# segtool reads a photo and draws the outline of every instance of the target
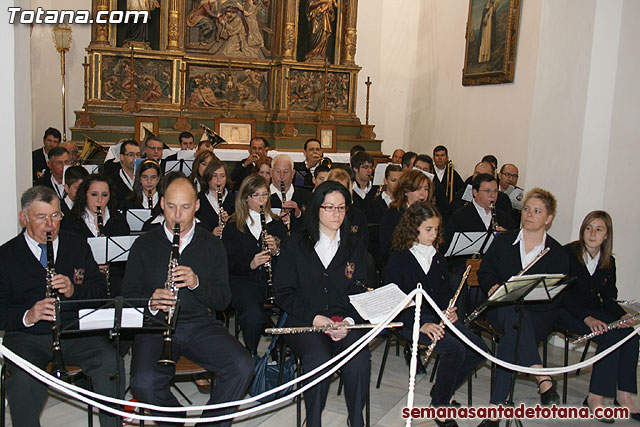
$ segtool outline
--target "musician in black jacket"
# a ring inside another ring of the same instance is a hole
[[[26,230],[0,247],[0,329],[5,331],[3,345],[43,370],[52,358],[52,340],[51,329],[54,311],[53,299],[45,299],[47,255],[46,244],[46,233],[51,232],[56,273],[52,281],[53,287],[60,292],[62,301],[102,298],[106,297],[104,278],[99,272],[89,247],[84,239],[59,229],[62,216],[57,195],[50,189],[38,186],[25,191],[21,198],[20,221]],[[115,398],[116,384],[113,376],[116,372],[115,351],[105,336],[87,336],[61,335],[61,349],[64,362],[70,365],[79,365],[91,379],[93,391]],[[39,419],[47,394],[47,386],[6,360],[7,366],[6,388],[14,426],[39,426]],[[100,413],[101,426],[116,426],[115,417]],[[61,314],[63,324],[78,318],[76,312],[64,310]]]
[[[293,163],[289,156],[283,154],[276,156],[273,160],[271,175],[272,179],[270,187],[271,199],[271,206],[275,213],[279,213],[285,224],[289,224],[289,229],[294,230],[303,228],[303,212],[311,197],[311,193],[303,188],[293,186],[292,182],[294,174]],[[283,205],[282,198],[281,184],[284,184],[285,196],[285,201]],[[311,185],[313,186],[312,180]]]
[[[114,168],[110,174],[105,171],[103,173],[111,178],[114,184],[114,197],[117,206],[132,192],[135,180],[135,161],[141,157],[141,150],[139,144],[134,140],[125,140],[120,145],[120,168]]]
[[[350,203],[350,194],[340,183],[327,181],[316,188],[305,216],[305,229],[293,234],[282,247],[275,278],[276,303],[289,314],[286,327],[337,325],[353,324],[362,320],[349,301],[348,295],[366,291],[358,282],[366,280],[366,247],[364,243],[351,235],[345,216]],[[363,335],[362,330],[328,330],[324,333],[304,333],[284,336],[292,351],[301,358],[303,372],[309,372],[352,344]],[[356,427],[364,426],[363,410],[370,377],[370,350],[366,347],[342,367],[342,371],[350,425]],[[329,387],[329,378],[304,393],[308,427],[321,426],[321,417]]]
[[[315,170],[323,156],[322,148],[320,142],[315,138],[309,138],[304,142],[303,151],[306,160],[300,162],[296,162],[293,166],[295,173],[295,177],[292,176],[293,184],[297,187],[301,187],[310,191],[314,188],[313,181],[313,177]]]
[[[434,179],[436,181],[446,190],[450,181],[448,164],[449,160],[448,154],[448,150],[443,144],[435,147],[433,151],[434,171],[435,176]],[[464,187],[464,182],[456,170],[454,168],[453,173],[453,177],[452,181],[453,185],[452,191],[453,195]],[[449,194],[445,192],[447,198]]]
[[[49,170],[37,180],[35,181],[34,185],[41,185],[53,189],[61,200],[64,199],[65,194],[63,182],[64,166],[71,166],[71,160],[69,152],[64,148],[60,146],[56,146],[50,150],[48,154],[49,158],[47,164]]]
[[[73,208],[79,187],[82,182],[89,174],[87,170],[81,166],[69,166],[64,173],[64,186],[65,196],[61,203],[61,210],[64,215],[68,215]]]
[[[224,163],[216,159],[212,159],[207,166],[203,174],[202,181],[204,185],[203,190],[199,193],[198,198],[200,204],[200,208],[195,215],[200,221],[200,226],[211,232],[217,237],[222,238],[223,230],[229,218],[235,211],[235,192],[228,191],[231,185],[227,178],[226,167]],[[222,205],[220,207],[219,198],[222,198]]]
[[[243,180],[254,172],[254,168],[257,164],[258,160],[263,156],[267,156],[268,152],[268,145],[263,137],[253,137],[250,141],[248,149],[249,155],[248,157],[236,163],[231,174],[231,180],[237,185],[233,190],[238,190]]]
[[[607,325],[612,322],[630,317],[616,301],[618,294],[616,286],[616,269],[615,260],[612,255],[613,241],[613,230],[611,216],[605,211],[591,211],[584,219],[580,228],[580,239],[565,246],[569,261],[571,276],[577,277],[577,281],[564,295],[559,321],[562,326],[580,335],[588,334],[592,332],[599,334],[592,339],[598,345],[597,354],[625,338],[631,331],[631,323],[624,325],[622,329],[608,330]],[[618,402],[629,409],[633,419],[640,420],[640,412],[630,396],[637,393],[636,372],[638,357],[638,337],[637,335],[616,351],[594,364],[589,387],[589,394],[585,401],[591,409],[604,406],[603,397],[617,397]]]
[[[109,178],[98,174],[92,174],[85,179],[79,187],[75,204],[69,215],[62,221],[62,228],[78,235],[85,239],[92,237],[105,236],[125,236],[130,234],[130,229],[124,216],[117,211],[115,201],[112,197],[113,184]],[[117,296],[121,294],[121,286],[126,262],[116,262],[109,265],[99,265],[100,269],[104,274],[109,267],[109,291],[112,296]],[[102,212],[99,220],[97,213],[98,206]]]
[[[264,329],[266,321],[265,302],[268,296],[268,273],[266,263],[271,263],[272,282],[281,242],[287,237],[286,228],[278,216],[271,212],[268,187],[265,180],[257,174],[251,174],[243,181],[235,201],[235,210],[223,232],[223,242],[227,251],[229,270],[229,278],[232,296],[232,305],[236,310],[246,348],[255,356],[260,337]],[[261,216],[261,207],[263,208],[267,232],[266,236],[267,250],[263,250]]]
[[[363,210],[367,209],[369,202],[376,196],[378,189],[378,185],[374,186],[371,181],[373,173],[373,159],[371,155],[363,151],[356,153],[351,159],[351,167],[354,174],[353,187],[353,201],[352,205],[357,208]]]
[[[51,127],[46,129],[43,138],[43,147],[35,150],[32,153],[32,172],[33,170],[32,179],[34,183],[37,180],[47,172],[49,172],[48,161],[49,163],[48,153],[51,149],[58,146],[61,140],[61,134],[59,130]]]
[[[484,293],[489,296],[493,294],[499,286],[532,262],[545,248],[550,248],[549,252],[530,268],[527,274],[569,273],[569,264],[565,251],[557,241],[547,234],[546,230],[550,227],[556,211],[556,199],[551,193],[543,189],[535,188],[526,195],[524,200],[522,229],[501,233],[496,238],[483,259],[478,274],[479,283]],[[535,368],[543,368],[538,351],[538,343],[547,337],[556,321],[559,300],[549,303],[527,304],[522,311],[522,319],[518,352],[518,364]],[[487,309],[486,314],[491,325],[504,333],[499,342],[497,356],[501,360],[513,362],[516,333],[515,327],[519,322],[519,315],[513,304]],[[498,405],[504,403],[509,393],[512,371],[498,367],[490,400],[491,405]],[[559,397],[556,391],[556,382],[548,376],[536,376],[542,405],[558,403]],[[485,420],[482,425],[496,425],[497,421]]]
[[[157,189],[159,183],[162,176],[160,165],[154,160],[149,159],[141,162],[138,166],[136,172],[136,178],[133,185],[133,190],[127,198],[123,199],[120,203],[119,208],[123,211],[131,209],[152,209],[158,205],[160,198]]]
[[[199,205],[194,184],[186,178],[180,176],[169,183],[161,202],[165,220],[164,225],[139,237],[132,247],[127,264],[122,294],[128,298],[152,298],[145,307],[146,313],[163,318],[175,298],[170,290],[163,289],[169,273],[167,269],[173,237],[173,229],[176,223],[180,223],[180,265],[170,271],[178,289],[179,309],[172,338],[172,358],[176,361],[183,355],[217,376],[215,384],[211,389],[209,404],[233,401],[243,397],[254,374],[254,361],[241,345],[211,313],[226,308],[230,300],[226,252],[220,239],[195,224],[195,213]],[[179,402],[171,392],[170,387],[176,367],[159,365],[155,362],[160,358],[163,341],[162,332],[136,334],[131,365],[131,389],[134,395],[142,401],[164,406],[179,406]],[[236,411],[234,407],[202,413],[205,417],[225,414]],[[231,425],[231,419],[215,425]]]
[[[424,289],[434,300],[442,311],[446,310],[454,294],[449,287],[447,263],[442,254],[437,251],[437,246],[442,242],[441,217],[435,206],[425,201],[413,203],[405,212],[395,230],[391,255],[383,272],[383,283],[395,283],[404,293],[409,293],[415,289],[417,283],[421,283]],[[431,407],[450,406],[455,391],[484,359],[473,350],[460,341],[452,332],[444,330],[439,324],[441,320],[437,313],[428,304],[423,303],[420,319],[420,332],[419,344],[426,347],[434,340],[438,342],[433,351],[441,356],[438,367],[436,381],[430,393],[432,398]],[[455,305],[448,314],[448,319],[474,343],[486,350],[486,346],[480,337],[475,335],[464,326],[463,322],[458,320],[457,309]],[[402,334],[411,340],[415,310],[410,307],[399,314],[398,320],[403,322]],[[453,420],[436,419],[436,424],[449,427],[457,425]]]
[[[352,205],[349,209],[346,216],[348,219],[350,226],[350,232],[358,237],[368,245],[369,241],[369,235],[366,216],[362,210]],[[351,179],[348,172],[341,168],[334,168],[328,173],[326,180],[331,181],[339,182],[353,195]]]

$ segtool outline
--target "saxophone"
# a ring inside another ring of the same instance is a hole
[[[98,237],[104,237],[104,224],[102,212],[102,208],[98,205],[96,208],[96,215],[98,231]],[[106,282],[107,297],[111,297],[110,274],[110,265],[108,260],[104,269],[104,273]]]
[[[45,297],[55,299],[54,305],[55,312],[51,329],[52,335],[52,365],[51,374],[60,379],[67,375],[62,356],[60,341],[60,326],[59,322],[60,318],[60,293],[53,286],[52,282],[55,275],[56,275],[54,258],[53,243],[51,233],[47,231],[46,236],[46,251],[47,257],[46,280],[46,286]]]
[[[284,181],[280,181],[280,188],[282,199],[282,206],[286,201],[286,190]],[[291,235],[290,234],[291,224],[291,216],[289,216],[289,222],[286,224],[287,228],[287,236]],[[282,210],[283,212],[285,211],[284,206],[283,205]]]
[[[269,260],[264,264],[264,268],[266,273],[267,279],[267,298],[266,303],[273,305],[275,302],[275,297],[273,285],[273,278],[271,261]],[[266,216],[264,206],[261,206],[260,209],[261,231],[261,239],[262,251],[268,251],[269,249],[268,244],[266,238],[268,234],[266,226]]]
[[[163,289],[170,290],[174,297],[176,296],[178,291],[175,280],[173,276],[173,269],[179,265],[179,261],[180,255],[179,251],[180,231],[180,223],[175,223],[173,230],[173,237],[171,253],[168,266],[167,280],[165,282]],[[175,366],[176,362],[172,359],[172,328],[174,327],[175,305],[171,305],[167,314],[167,324],[168,326],[163,333],[163,345],[160,357],[157,361],[157,364],[164,366]]]

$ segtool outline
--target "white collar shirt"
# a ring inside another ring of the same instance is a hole
[[[385,191],[381,194],[381,197],[388,207],[392,201],[392,197]]]
[[[276,187],[273,183],[270,186],[270,193],[272,194],[276,194],[281,201],[282,201],[282,192],[281,194],[280,188]],[[294,192],[294,186],[290,185],[289,189],[286,192],[286,199],[287,201],[292,200],[292,199]]]
[[[159,196],[157,191],[153,194],[152,199],[152,206],[149,206],[147,194],[146,195],[144,191],[142,193],[142,205],[144,209],[152,209],[157,204],[159,200]]]
[[[188,246],[192,240],[195,233],[196,224],[195,217],[192,223],[191,228],[185,235],[180,237],[179,252],[181,255],[186,246]],[[170,242],[173,242],[173,230],[168,229],[166,221],[163,226],[164,231],[167,238]]]
[[[119,174],[120,178],[125,185],[126,185],[128,189],[132,191],[133,189],[133,179],[130,178],[123,169],[120,169]]]
[[[206,197],[208,201],[213,208],[216,213],[220,213],[220,207],[218,201],[217,192],[215,191],[208,190],[206,193]],[[223,204],[226,199],[228,192],[226,188],[222,191],[222,200]]]
[[[586,267],[590,275],[593,276],[597,268],[599,262],[600,256],[600,251],[597,253],[595,257],[591,258],[590,254],[586,251],[584,251],[583,258]]]
[[[260,218],[260,213],[249,209],[249,216],[247,217],[246,224],[250,231],[253,236],[258,240],[260,239],[262,231],[261,219]],[[272,220],[271,216],[265,213],[265,220],[268,225]]]
[[[516,239],[512,245],[519,244],[520,256],[521,260],[521,264],[523,268],[529,264],[545,249],[547,234],[545,230],[541,243],[528,252],[525,252],[525,244],[523,236],[523,230],[521,229]]]
[[[434,168],[437,176],[440,182],[442,182],[444,175],[446,171],[446,167],[445,169],[440,169],[434,165]]]
[[[329,237],[321,231],[319,231],[319,239],[314,246],[316,252],[325,269],[329,266],[332,260],[337,252],[340,245],[340,230],[337,230],[335,238],[332,242]]]
[[[94,219],[94,215],[90,212],[88,208],[86,208],[82,218],[87,227],[93,235],[94,237],[98,237],[98,228]],[[110,213],[108,207],[105,207],[102,213],[103,217],[103,228],[105,224],[106,225],[110,217]]]
[[[368,184],[364,189],[360,188],[357,182],[354,182],[352,186],[353,191],[361,198],[364,199],[372,188],[372,183],[368,181]]]
[[[423,271],[425,275],[429,272],[433,258],[436,253],[436,249],[431,245],[429,246],[417,243],[414,243],[412,247],[409,250],[418,262]]]
[[[60,200],[64,199],[65,195],[64,184],[60,183],[59,184],[53,175],[52,173],[50,179],[54,190],[57,194]]]
[[[487,230],[489,229],[491,223],[492,217],[491,211],[487,212],[483,207],[476,203],[475,199],[474,198],[472,202],[478,213]]]

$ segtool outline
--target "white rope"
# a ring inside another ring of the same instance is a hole
[[[164,407],[138,402],[132,402],[101,395],[64,382],[50,375],[17,355],[2,345],[0,345],[0,352],[8,359],[41,381],[59,391],[95,407],[119,416],[148,421],[177,422],[215,422],[248,415],[281,403],[297,396],[332,375],[372,341],[378,333],[401,312],[418,291],[414,290],[380,323],[342,352],[315,369],[287,383],[259,395],[247,399],[219,404],[189,407]],[[97,399],[119,405],[124,405],[138,407],[165,412],[181,412],[209,410],[235,406],[256,401],[264,397],[278,392],[323,370],[337,361],[336,366],[294,392],[267,403],[255,406],[239,412],[206,418],[181,418],[150,416],[129,413],[118,410],[86,397],[84,393]],[[344,357],[342,361],[338,360]]]
[[[419,336],[421,324],[420,323],[422,298],[419,292],[422,291],[422,286],[419,282],[416,287],[415,298],[415,302],[414,321],[412,333],[412,345],[409,375],[409,388],[407,398],[407,408],[411,411],[414,405],[414,401],[415,379],[417,371],[418,349]],[[412,417],[407,417],[406,422],[406,427],[411,426],[412,421]]]
[[[595,363],[610,354],[631,339],[640,329],[640,324],[634,329],[634,333],[630,333],[627,337],[593,357],[582,362],[564,367],[550,368],[532,368],[503,361],[486,352],[470,340],[452,324],[433,300],[423,289],[419,291],[425,297],[427,301],[445,323],[463,342],[490,361],[510,370],[538,376],[545,375],[552,376],[562,374],[587,367]]]

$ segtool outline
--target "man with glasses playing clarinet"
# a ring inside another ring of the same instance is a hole
[[[59,198],[53,190],[42,186],[36,186],[25,191],[21,197],[21,209],[19,216],[24,231],[0,247],[0,329],[5,331],[4,346],[43,370],[53,358],[52,331],[55,309],[54,298],[45,298],[48,281],[59,295],[61,301],[106,298],[106,285],[85,239],[60,230],[61,211]],[[106,336],[63,334],[59,345],[63,363],[78,366],[91,380],[93,391],[112,397],[116,397],[116,385],[115,381],[116,365],[115,349],[109,342]],[[40,426],[39,418],[47,396],[47,386],[7,360],[7,376],[6,383],[9,405],[13,426]],[[76,311],[68,311],[62,306],[59,320],[63,326],[78,318]],[[116,426],[116,418],[106,413],[100,412],[100,422],[102,426]],[[48,267],[53,267],[51,281],[47,279]],[[53,257],[53,265],[48,258]]]
[[[164,288],[170,277],[177,289],[178,311],[172,322],[175,326],[168,349],[170,354],[162,354],[163,364],[157,363],[163,352],[163,334],[159,332],[141,332],[135,336],[131,366],[131,389],[134,396],[144,402],[162,406],[181,406],[169,389],[175,372],[175,364],[182,355],[216,376],[207,405],[238,400],[244,396],[254,374],[254,362],[248,352],[211,313],[227,308],[231,298],[229,284],[226,252],[221,240],[196,224],[195,213],[199,206],[195,185],[181,173],[173,172],[165,177],[165,192],[160,201],[165,221],[163,225],[138,238],[130,251],[123,283],[123,295],[127,298],[149,298],[146,313],[164,320],[176,298],[171,290]],[[169,261],[175,236],[174,231],[178,232],[179,265],[169,269]],[[235,407],[203,412],[203,418],[235,412]],[[156,415],[182,417],[184,413],[164,413],[152,412]],[[214,425],[231,425],[231,419]]]

